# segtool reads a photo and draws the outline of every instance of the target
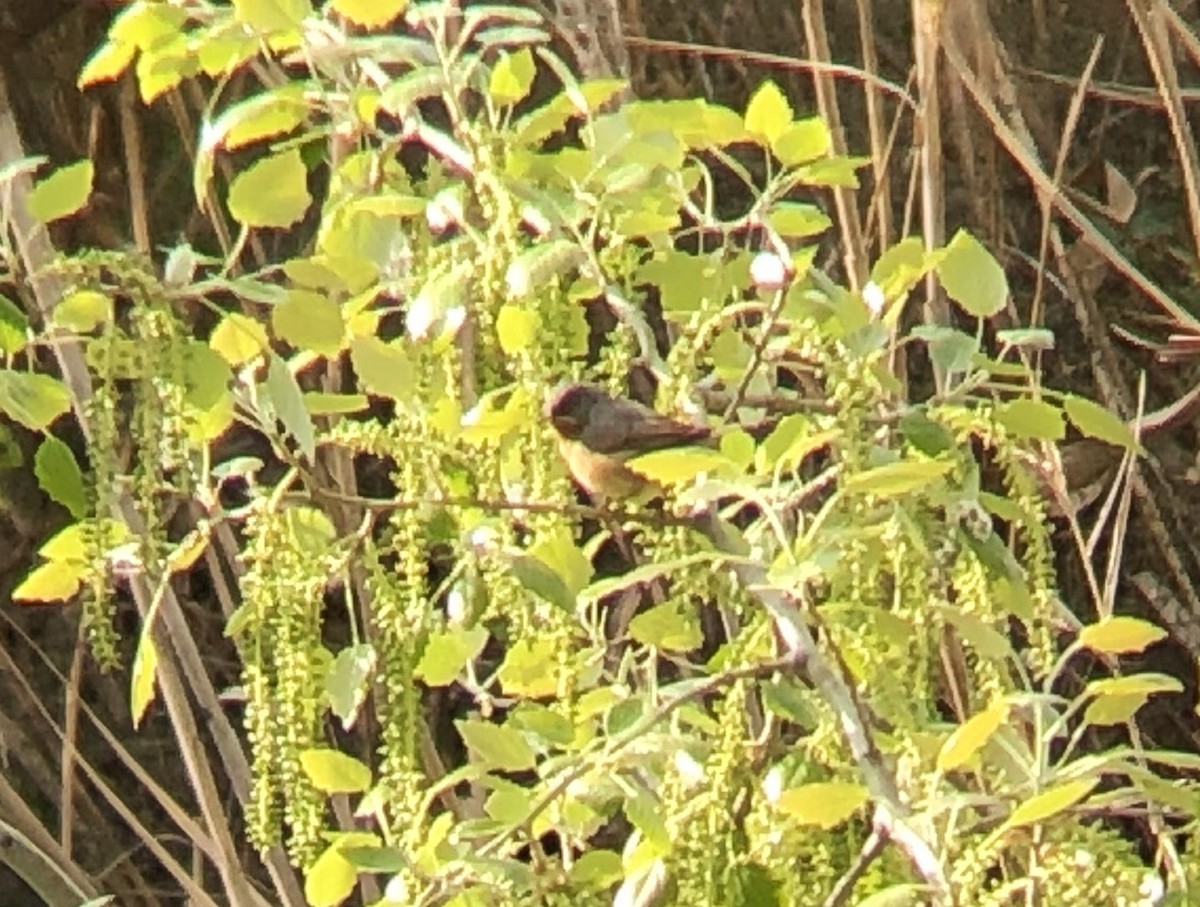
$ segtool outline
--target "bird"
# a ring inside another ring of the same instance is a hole
[[[609,501],[653,497],[663,493],[659,486],[627,465],[627,461],[642,454],[677,447],[708,444],[714,436],[707,426],[686,423],[664,415],[631,399],[614,396],[599,386],[583,383],[573,383],[560,388],[546,403],[544,414],[558,435],[560,453],[575,481],[595,500]]]

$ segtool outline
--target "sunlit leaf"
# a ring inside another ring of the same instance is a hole
[[[153,701],[158,657],[148,626],[141,634],[133,664],[131,680],[131,713],[132,723],[135,730],[139,727],[146,710]]]
[[[1066,427],[1062,410],[1052,404],[1042,401],[1022,398],[1010,401],[997,408],[996,416],[999,422],[1017,439],[1034,439],[1052,441],[1059,441],[1065,437]]]
[[[992,317],[1005,306],[1009,292],[1007,278],[1002,267],[985,247],[968,232],[959,230],[946,248],[936,267],[939,279],[948,296],[961,306],[968,314],[981,318]]]
[[[94,167],[90,160],[84,159],[73,164],[62,167],[35,185],[28,197],[28,205],[31,215],[43,223],[48,223],[76,213],[86,205],[92,190]]]
[[[685,653],[696,649],[703,640],[703,635],[695,609],[675,602],[668,602],[649,609],[634,617],[629,625],[628,632],[631,638],[643,644],[667,651]]]
[[[995,732],[1007,721],[1010,708],[1007,702],[999,702],[984,711],[973,716],[957,728],[946,741],[938,755],[937,764],[939,771],[945,772],[952,771],[969,762],[990,739]]]
[[[511,54],[503,52],[492,70],[489,83],[489,94],[497,105],[512,105],[524,99],[531,88],[537,70],[530,49],[526,47]]]
[[[41,565],[28,574],[12,593],[13,602],[34,602],[38,603],[59,602],[72,598],[78,591],[82,581],[83,564],[77,562],[65,561],[53,561]]]
[[[375,650],[370,644],[362,643],[343,648],[334,658],[325,680],[325,691],[330,703],[330,708],[339,719],[343,728],[348,730],[353,726],[359,710],[365,701],[368,692],[367,683],[374,670],[376,662]]]
[[[229,312],[224,315],[209,337],[209,346],[232,366],[237,367],[242,365],[258,356],[269,348],[269,342],[265,330],[258,321],[238,312]]]
[[[408,0],[331,0],[330,9],[354,24],[367,29],[380,29],[388,25],[408,8]]]
[[[842,485],[848,494],[870,494],[885,498],[902,496],[929,486],[948,473],[955,466],[950,460],[903,460],[869,469],[851,476]]]
[[[780,132],[771,140],[771,149],[780,162],[787,166],[793,166],[807,163],[827,154],[832,146],[832,138],[828,127],[824,120],[818,117],[811,117],[793,122]]]
[[[304,290],[290,290],[286,301],[272,309],[272,328],[280,338],[298,349],[309,350],[325,356],[334,356],[341,350],[345,337],[345,327],[340,309],[336,302],[325,295]]]
[[[1139,653],[1167,636],[1167,631],[1144,620],[1127,616],[1115,616],[1084,627],[1079,634],[1079,644],[1100,653],[1113,655]]]
[[[505,771],[521,771],[533,768],[535,761],[535,754],[522,735],[511,727],[476,720],[459,720],[454,723],[468,748],[478,761],[487,767]]]
[[[818,782],[782,791],[774,805],[779,811],[803,824],[814,825],[826,830],[839,826],[860,810],[869,801],[869,793],[863,785],[841,782]]]
[[[461,673],[467,664],[478,656],[489,638],[487,630],[482,627],[477,626],[469,628],[463,627],[436,632],[430,635],[421,658],[414,671],[414,675],[432,687],[444,686],[454,681]]]
[[[768,143],[774,143],[792,123],[793,114],[789,103],[780,88],[771,80],[762,84],[751,98],[747,107],[744,119],[746,130]]]
[[[396,342],[387,343],[375,337],[357,337],[351,343],[351,356],[359,381],[368,392],[403,402],[410,398],[414,390],[415,374],[410,358],[403,348]]]
[[[287,228],[303,218],[312,200],[307,187],[307,171],[298,150],[288,150],[259,160],[237,174],[231,183],[227,202],[230,213],[238,222],[248,227]]]
[[[1050,788],[1034,796],[1017,807],[1012,814],[996,832],[997,836],[1012,828],[1041,823],[1067,810],[1086,799],[1099,782],[1100,778],[1085,778],[1067,782]]]
[[[33,431],[42,431],[70,409],[70,393],[63,382],[47,374],[15,371],[0,371],[0,411]]]
[[[311,783],[319,790],[325,793],[356,793],[364,791],[370,786],[372,779],[370,768],[357,759],[339,751],[327,748],[315,748],[302,751],[299,757],[301,766]]]

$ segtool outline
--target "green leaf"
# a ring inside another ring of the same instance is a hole
[[[84,566],[80,561],[53,560],[48,563],[43,564],[31,571],[12,593],[12,601],[17,602],[53,602],[64,601],[73,597],[81,585]]]
[[[78,333],[88,333],[112,318],[112,301],[107,295],[93,290],[80,290],[63,297],[55,307],[52,316],[53,324]]]
[[[539,738],[548,746],[569,747],[575,739],[575,728],[571,719],[540,703],[522,702],[509,715],[508,724],[522,732]]]
[[[413,674],[431,687],[445,686],[456,680],[467,664],[475,659],[481,652],[489,637],[488,631],[482,627],[458,627],[431,634],[426,644],[420,660]]]
[[[844,482],[843,487],[847,494],[870,494],[883,498],[899,497],[926,488],[948,473],[954,466],[953,462],[946,460],[903,460],[870,469],[851,476]]]
[[[283,358],[272,354],[266,385],[276,415],[286,431],[295,441],[310,464],[315,458],[316,443],[314,430],[310,415],[305,407],[303,393]]]
[[[924,408],[917,407],[908,410],[900,417],[899,426],[905,440],[921,453],[928,457],[935,458],[955,448],[956,443],[953,433],[943,424],[929,418]]]
[[[131,674],[131,714],[133,729],[137,730],[147,709],[154,699],[155,680],[158,657],[157,652],[150,634],[144,630],[140,636]]]
[[[948,606],[938,606],[938,611],[948,623],[952,625],[959,635],[981,655],[988,659],[1002,660],[1014,654],[1012,647],[1004,635],[976,615]]]
[[[1078,640],[1080,645],[1100,653],[1112,655],[1140,653],[1151,645],[1164,639],[1168,634],[1165,630],[1141,619],[1125,616],[1115,616],[1085,627],[1081,630]]]
[[[627,464],[634,471],[656,483],[671,486],[690,483],[703,473],[731,474],[736,472],[736,466],[720,451],[699,447],[677,447],[652,452],[630,459]]]
[[[277,336],[298,349],[311,351],[324,356],[336,356],[343,347],[346,332],[339,305],[327,296],[304,290],[290,290],[286,301],[272,309],[272,325]]]
[[[319,790],[327,794],[342,793],[358,793],[367,790],[373,781],[370,768],[357,759],[336,750],[328,748],[313,748],[302,751],[299,758],[301,766],[311,783]]]
[[[288,228],[303,218],[312,201],[307,188],[307,171],[298,150],[293,149],[263,158],[239,173],[230,184],[228,203],[230,214],[245,227]]]
[[[1034,796],[1020,805],[995,833],[993,837],[998,837],[1010,829],[1040,823],[1052,818],[1086,799],[1099,782],[1100,778],[1086,778],[1071,781],[1052,787]]]
[[[541,322],[536,311],[528,308],[511,304],[506,304],[501,307],[496,319],[496,330],[502,352],[509,357],[529,348],[537,338]]]
[[[954,329],[935,325],[922,325],[913,329],[911,335],[926,342],[931,360],[935,367],[944,374],[969,372],[975,355],[979,352],[979,338]]]
[[[939,771],[946,772],[952,771],[969,762],[990,739],[995,732],[1007,721],[1010,707],[1007,702],[1000,702],[973,716],[956,728],[942,747],[937,758],[937,767]]]
[[[1071,421],[1082,434],[1092,437],[1129,450],[1138,450],[1139,446],[1132,429],[1113,413],[1093,401],[1071,394],[1064,400],[1064,410]]]
[[[296,31],[300,29],[305,18],[313,14],[310,0],[233,0],[236,20],[255,30],[266,34]],[[310,901],[311,907],[318,907]]]
[[[576,606],[576,596],[557,572],[539,558],[520,553],[508,555],[507,560],[510,570],[522,586],[540,598],[569,614],[574,614]]]
[[[365,701],[368,691],[367,683],[375,669],[376,657],[374,648],[369,644],[362,643],[345,647],[334,658],[325,680],[325,693],[333,712],[339,719],[343,728],[347,730],[353,726],[359,710]]]
[[[1041,401],[1021,398],[1011,401],[999,407],[996,414],[998,420],[1017,439],[1034,439],[1052,441],[1059,441],[1065,437],[1066,427],[1062,410],[1051,404]]]
[[[842,782],[818,782],[783,791],[774,805],[779,811],[804,825],[815,825],[826,830],[833,829],[846,821],[863,807],[869,801],[869,793],[862,785]]]
[[[538,559],[556,573],[573,597],[583,590],[591,580],[594,574],[594,568],[591,559],[575,544],[572,533],[565,527],[561,526],[539,535],[537,539],[528,549],[527,553]]]
[[[137,53],[137,45],[110,39],[100,46],[90,57],[81,71],[76,83],[77,87],[81,90],[101,82],[113,80],[122,74],[133,61]]]
[[[335,907],[343,902],[353,892],[357,879],[357,868],[344,854],[336,841],[322,853],[307,870],[305,875],[304,894],[309,907]]]
[[[95,167],[90,160],[85,159],[63,167],[35,185],[28,197],[28,207],[32,216],[43,223],[49,223],[76,213],[86,205],[91,193]]]
[[[288,134],[304,123],[308,115],[308,108],[304,100],[304,86],[290,83],[241,100],[224,111],[219,118],[206,129],[205,142],[213,147],[221,147],[232,151],[265,139]]]
[[[367,29],[380,29],[388,25],[402,13],[409,6],[409,0],[332,0],[328,7],[354,24]]]
[[[802,238],[825,232],[833,223],[827,214],[815,205],[805,203],[781,201],[775,204],[768,213],[768,223],[783,237]]]
[[[703,635],[694,609],[680,603],[668,602],[643,612],[630,621],[628,633],[631,638],[643,644],[667,651],[685,653],[696,649],[703,641]]]
[[[502,53],[492,71],[489,83],[489,94],[495,103],[502,106],[516,104],[527,96],[536,74],[536,69],[530,49],[526,47],[512,54]]]
[[[361,412],[369,408],[369,400],[367,396],[362,394],[347,394],[316,392],[304,392],[305,405],[311,415],[315,416],[326,415],[337,415]]]
[[[747,107],[744,120],[746,130],[768,144],[774,144],[792,123],[793,113],[789,103],[780,88],[772,81],[767,81],[761,85],[751,98]]]
[[[624,872],[620,855],[614,851],[603,849],[586,850],[572,865],[569,873],[571,882],[589,891],[605,891],[623,878]]]
[[[928,886],[910,883],[899,883],[878,891],[857,903],[855,907],[919,907],[927,902],[927,896],[931,893]]]
[[[509,727],[476,720],[460,720],[455,722],[461,736],[477,762],[488,768],[504,771],[522,771],[532,769],[535,764],[535,753],[520,733]]]
[[[580,593],[578,601],[582,604],[589,604],[633,586],[648,582],[666,574],[697,569],[703,564],[708,569],[715,569],[725,559],[724,555],[712,552],[702,552],[665,562],[652,562],[628,571],[618,576],[602,579],[591,584]]]
[[[534,640],[518,640],[510,648],[499,671],[499,677],[504,693],[518,697],[533,698],[552,697],[559,693],[557,645],[547,637]]]
[[[408,355],[398,342],[387,343],[374,337],[358,337],[351,342],[351,357],[360,383],[370,393],[403,402],[411,398],[414,389],[415,373]]]
[[[70,395],[66,386],[59,380],[44,374],[9,371],[1,371],[0,376],[0,411],[33,431],[42,431],[70,409]]]
[[[225,399],[231,374],[227,362],[207,344],[201,341],[192,341],[183,346],[182,353],[185,390],[185,402],[203,412],[211,410]]]
[[[217,353],[231,366],[240,367],[269,349],[269,342],[265,331],[259,322],[238,312],[231,312],[225,314],[210,336],[208,343],[211,349]]]
[[[635,788],[633,793],[625,797],[624,808],[627,819],[641,832],[643,837],[657,855],[669,853],[672,846],[672,839],[663,814],[663,805],[649,792],[640,786]]]
[[[787,166],[794,166],[811,162],[829,153],[832,146],[832,136],[826,123],[820,117],[811,117],[793,122],[778,134],[771,142],[771,149],[780,162]]]
[[[951,241],[936,266],[936,271],[943,287],[951,298],[970,315],[986,319],[1003,309],[1009,294],[1007,279],[1002,267],[985,247],[968,232],[960,229]]]
[[[76,520],[82,519],[86,511],[86,497],[82,473],[72,451],[65,443],[52,435],[47,435],[39,446],[35,458],[35,474],[42,489],[51,498],[67,509]]]
[[[8,356],[12,356],[24,349],[28,341],[28,321],[23,311],[5,295],[0,292],[0,353]]]

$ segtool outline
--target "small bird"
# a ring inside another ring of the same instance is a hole
[[[588,384],[575,383],[563,387],[548,401],[544,412],[559,436],[560,452],[575,480],[593,497],[609,500],[634,498],[649,492],[661,492],[657,485],[625,464],[627,460],[654,451],[709,442],[713,435],[709,428],[677,421],[630,399],[614,397],[602,388]]]

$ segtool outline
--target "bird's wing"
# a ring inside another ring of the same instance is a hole
[[[581,440],[594,451],[610,455],[634,456],[663,448],[691,443],[707,437],[708,429],[683,423],[659,413],[634,401],[622,399],[603,402],[593,408],[589,422]]]

